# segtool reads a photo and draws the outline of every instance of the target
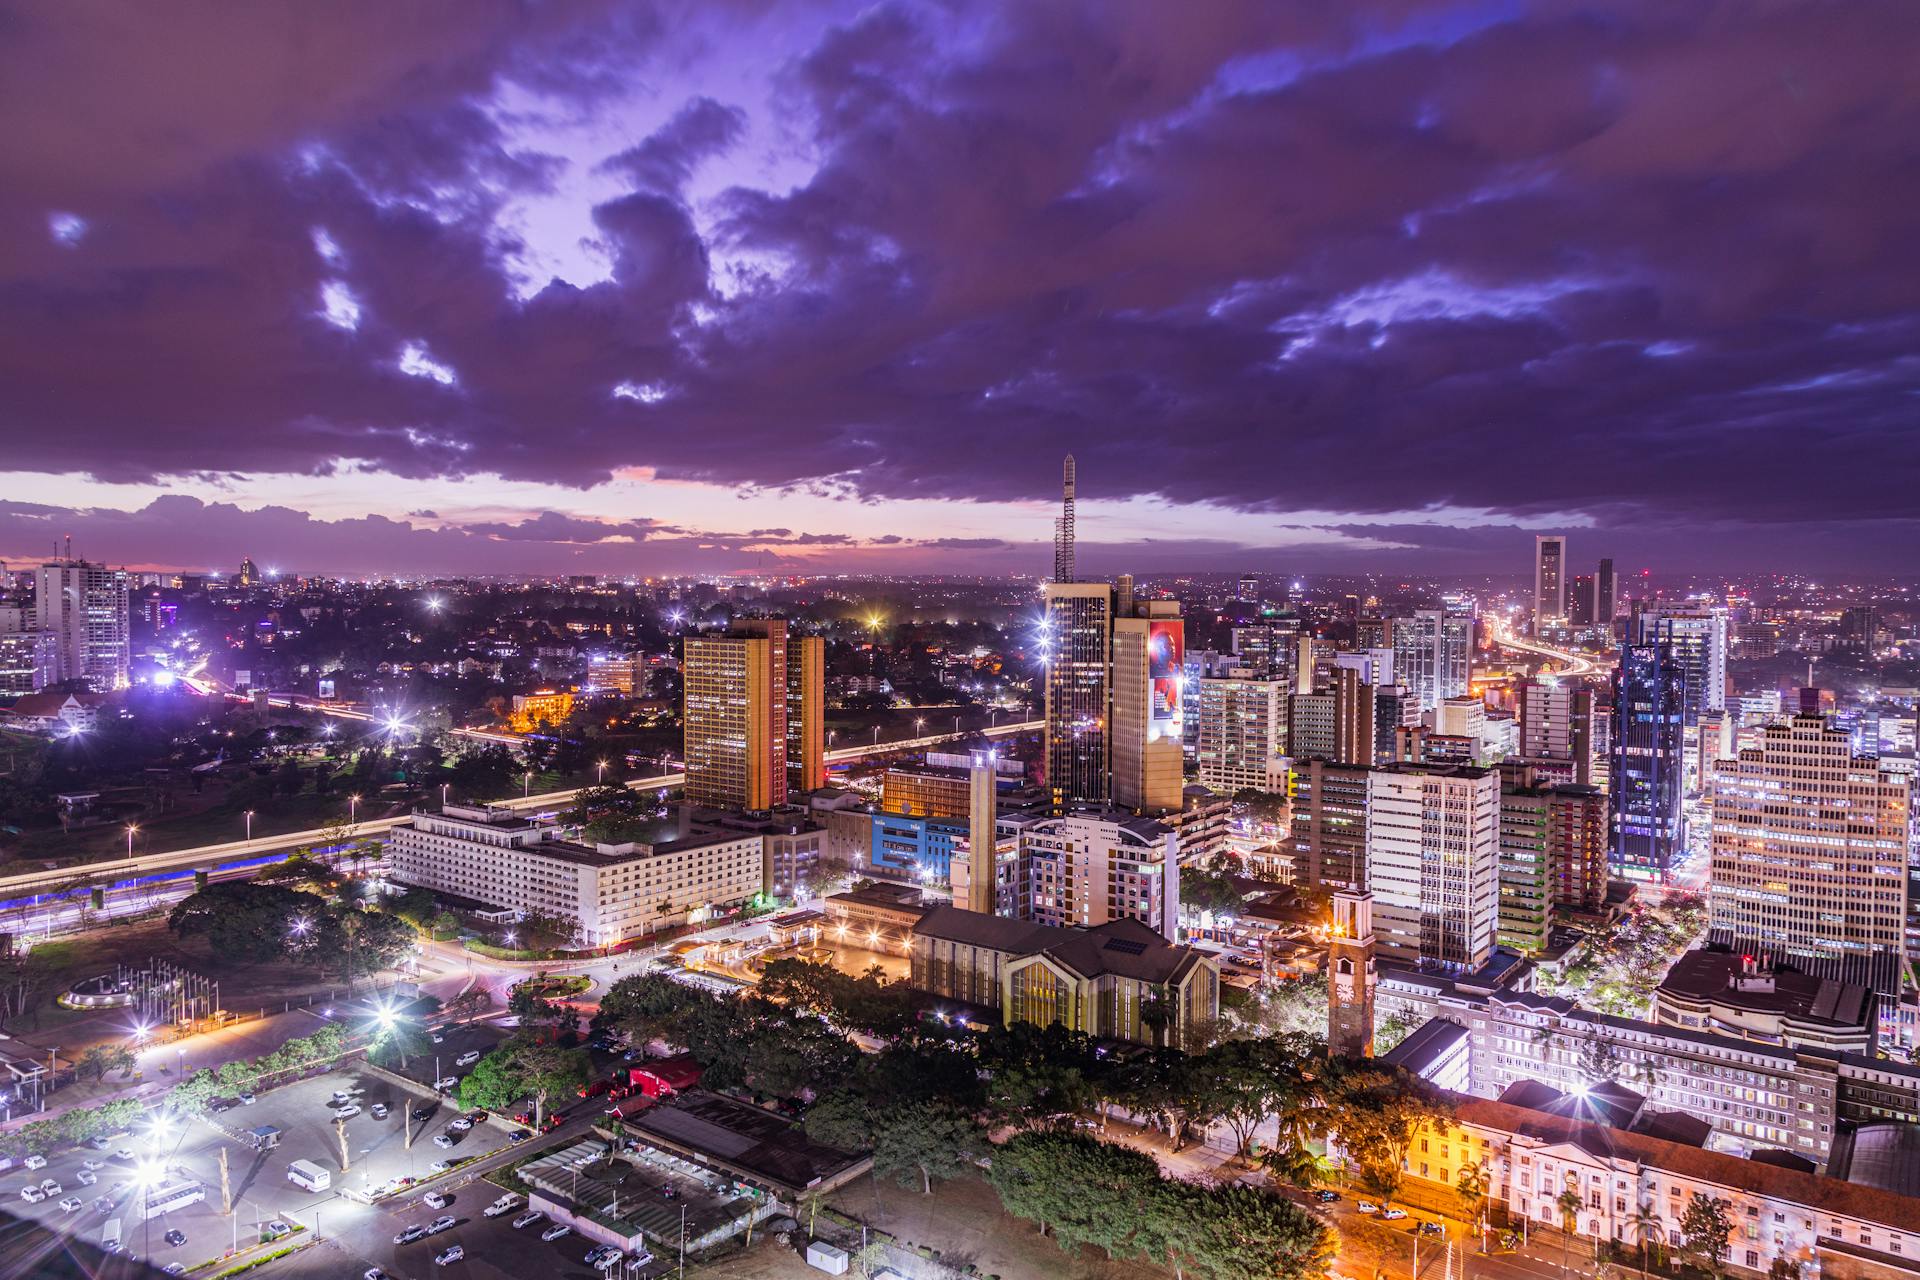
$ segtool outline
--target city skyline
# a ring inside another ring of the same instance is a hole
[[[1045,572],[1059,457],[1080,460],[1079,540],[1088,573],[1191,570],[1226,559],[1256,570],[1506,571],[1536,533],[1566,533],[1578,560],[1606,552],[1631,568],[1686,569],[1888,572],[1913,541],[1915,293],[1906,147],[1920,110],[1904,71],[1911,16],[1891,4],[1711,15],[1617,2],[1538,11],[1528,6],[1224,8],[1208,23],[1165,9],[886,6],[341,10],[310,40],[279,5],[202,19],[129,13],[107,26],[60,7],[20,7],[0,56],[0,101],[23,126],[0,142],[0,416],[9,438],[0,557],[29,560],[63,533],[109,563],[178,569],[255,558],[344,572]]]

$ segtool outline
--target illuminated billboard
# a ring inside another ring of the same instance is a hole
[[[1150,624],[1147,647],[1149,694],[1147,737],[1149,742],[1180,739],[1182,731],[1181,691],[1184,660],[1183,621],[1175,620],[1155,620]]]

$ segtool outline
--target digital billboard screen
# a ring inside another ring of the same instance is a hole
[[[1148,637],[1148,671],[1149,689],[1148,742],[1179,738],[1182,731],[1181,689],[1184,660],[1184,642],[1183,622],[1178,619],[1151,622]]]

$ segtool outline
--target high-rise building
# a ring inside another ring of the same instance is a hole
[[[1369,766],[1334,764],[1322,758],[1298,761],[1294,768],[1291,814],[1291,849],[1296,881],[1306,886],[1366,890],[1366,825]]]
[[[1185,633],[1176,600],[1131,601],[1129,588],[1122,599],[1132,607],[1114,618],[1111,648],[1111,799],[1118,806],[1138,810],[1178,810],[1182,804],[1184,761],[1182,738],[1182,675]]]
[[[1666,644],[1624,645],[1613,679],[1613,709],[1608,783],[1611,815],[1613,875],[1626,880],[1664,882],[1686,846],[1683,807],[1685,675]]]
[[[58,637],[49,632],[35,631],[0,632],[0,696],[10,697],[38,692],[54,681],[59,659]]]
[[[1684,723],[1688,729],[1696,725],[1702,711],[1725,709],[1727,685],[1728,615],[1724,607],[1688,605],[1652,605],[1642,610],[1636,621],[1636,642],[1640,644],[1663,644],[1669,647],[1672,659],[1682,672],[1685,680]]]
[[[1496,943],[1499,904],[1500,782],[1498,771],[1468,766],[1439,767],[1393,764],[1368,773],[1366,829],[1367,887],[1374,897],[1373,923],[1379,952],[1407,964],[1473,971],[1487,961]]]
[[[725,634],[690,634],[683,638],[683,725],[687,799],[694,804],[759,811],[785,804],[792,795],[824,785],[823,642],[819,637],[789,636],[785,619],[740,620]]]
[[[1594,579],[1593,621],[1603,626],[1610,626],[1617,611],[1617,582],[1613,559],[1603,557],[1598,563]]]
[[[1246,789],[1284,794],[1288,785],[1287,720],[1289,697],[1287,682],[1277,678],[1202,679],[1198,687],[1197,759],[1199,784],[1227,796]]]
[[[253,586],[260,581],[260,574],[255,564],[250,557],[243,557],[236,579],[238,585],[245,587]]]
[[[1275,628],[1269,625],[1259,624],[1231,628],[1231,651],[1244,667],[1260,675],[1270,674],[1276,667],[1275,645],[1278,639],[1291,644],[1292,636],[1276,637]]]
[[[1528,952],[1543,949],[1554,921],[1567,912],[1597,912],[1606,900],[1609,831],[1606,796],[1596,788],[1579,784],[1536,786],[1526,770],[1517,784],[1504,786],[1501,795],[1499,944]]]
[[[1593,575],[1576,574],[1570,578],[1567,593],[1567,620],[1570,625],[1577,627],[1587,626],[1595,623],[1594,608],[1595,581]]]
[[[1823,976],[1870,984],[1883,993],[1897,994],[1906,927],[1913,782],[1911,776],[1853,752],[1849,736],[1818,714],[1800,714],[1760,730],[1760,742],[1719,765],[1714,775],[1710,929],[1718,939],[1827,970]]]
[[[1252,576],[1243,576],[1238,579],[1236,594],[1237,600],[1243,603],[1258,603],[1260,599],[1259,580]]]
[[[1337,697],[1331,689],[1323,689],[1317,692],[1291,695],[1289,699],[1288,720],[1289,753],[1296,759],[1315,758],[1336,761],[1339,756],[1337,730]]]
[[[1434,712],[1445,699],[1466,695],[1470,681],[1473,620],[1470,615],[1434,609],[1417,611],[1410,617],[1396,619],[1393,626],[1393,678],[1413,691],[1423,712]]]
[[[1536,535],[1534,566],[1534,627],[1536,632],[1553,623],[1567,619],[1567,541],[1564,535]]]
[[[1375,686],[1374,699],[1376,733],[1372,760],[1378,764],[1394,759],[1401,730],[1419,726],[1422,714],[1416,698],[1404,684],[1395,684]]]
[[[1101,804],[1110,800],[1109,719],[1111,710],[1110,655],[1113,614],[1113,590],[1108,584],[1067,582],[1050,583],[1045,590],[1047,662],[1045,673],[1045,720],[1046,780],[1056,808],[1072,804]]]
[[[1174,830],[1152,818],[1136,818],[1109,812],[1083,811],[1040,819],[1021,827],[1018,837],[1019,860],[1026,889],[1024,917],[1046,924],[1094,927],[1119,918],[1133,918],[1172,940],[1178,922],[1178,841]]]
[[[1374,1001],[1376,984],[1375,945],[1371,917],[1371,894],[1342,891],[1332,895],[1332,918],[1329,930],[1329,1005],[1328,1050],[1333,1057],[1350,1059],[1372,1057],[1374,1030]]]
[[[1063,499],[1062,512],[1056,521],[1055,536],[1054,581],[1058,583],[1071,583],[1075,581],[1075,541],[1076,467],[1074,458],[1070,453],[1063,461]]]
[[[130,660],[129,585],[127,572],[68,558],[40,565],[36,581],[36,629],[58,637],[57,681],[88,680],[96,693],[127,686]]]
[[[1369,764],[1373,762],[1377,728],[1374,704],[1374,685],[1364,679],[1361,669],[1349,667],[1335,669],[1333,689],[1333,749],[1331,758],[1342,763]]]
[[[1572,761],[1574,782],[1586,783],[1592,779],[1594,696],[1591,686],[1547,676],[1522,684],[1519,697],[1520,757],[1529,760]]]

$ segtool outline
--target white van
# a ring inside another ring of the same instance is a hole
[[[328,1170],[310,1161],[297,1160],[290,1163],[287,1170],[287,1179],[310,1192],[326,1191],[331,1186],[331,1175]]]
[[[121,1243],[121,1220],[116,1217],[107,1221],[103,1229],[102,1238],[102,1244],[105,1249],[110,1252]]]

